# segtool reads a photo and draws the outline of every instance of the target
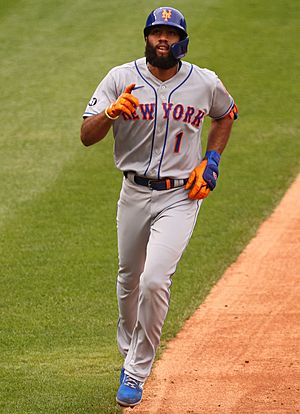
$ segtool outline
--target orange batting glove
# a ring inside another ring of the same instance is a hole
[[[205,158],[194,170],[193,170],[189,177],[188,181],[185,186],[185,189],[189,189],[191,188],[190,192],[188,193],[188,197],[191,199],[203,199],[207,197],[210,191],[206,181],[203,178],[203,174],[208,162]]]
[[[110,106],[105,109],[105,113],[108,118],[113,119],[113,120],[118,118],[121,113],[123,112],[130,116],[134,113],[139,103],[138,99],[134,96],[131,93],[135,86],[135,84],[129,84],[125,89],[123,93],[118,97],[117,101],[113,102]]]

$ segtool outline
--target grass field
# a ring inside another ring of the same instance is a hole
[[[111,67],[142,56],[144,48],[142,30],[149,11],[161,4],[157,1],[142,2],[133,0],[113,2],[93,2],[74,0],[7,0],[0,5],[1,76],[0,202],[0,412],[6,414],[78,414],[110,414],[119,412],[115,400],[121,359],[116,348],[115,336],[117,313],[115,286],[117,263],[115,214],[121,178],[113,163],[111,136],[88,150],[81,145],[79,135],[82,113],[99,81]],[[194,235],[174,278],[170,311],[165,325],[161,349],[204,298],[227,266],[232,263],[255,232],[260,222],[270,214],[299,170],[299,68],[297,27],[299,4],[285,0],[247,1],[229,0],[172,1],[186,15],[191,42],[187,60],[217,72],[236,100],[241,114],[227,149],[222,157],[220,178],[217,190],[204,203]]]

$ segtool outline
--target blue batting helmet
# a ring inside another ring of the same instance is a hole
[[[174,8],[170,7],[159,7],[151,12],[146,20],[146,24],[144,30],[144,36],[147,37],[150,31],[153,26],[163,25],[175,27],[179,31],[180,37],[180,41],[172,45],[171,48],[173,55],[176,59],[180,59],[186,55],[188,46],[189,38],[186,30],[187,27],[185,18],[182,13],[178,10]]]

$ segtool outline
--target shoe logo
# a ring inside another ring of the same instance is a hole
[[[135,90],[145,87],[143,85],[141,86],[136,86],[131,90]]]

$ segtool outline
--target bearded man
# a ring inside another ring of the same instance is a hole
[[[149,13],[143,33],[146,43],[144,58],[113,68],[100,83],[86,108],[81,129],[81,139],[84,145],[89,146],[101,141],[112,127],[114,138],[114,154],[116,166],[123,174],[123,183],[118,203],[117,220],[119,267],[117,279],[117,294],[119,313],[117,336],[118,346],[124,360],[120,375],[120,384],[116,399],[121,406],[133,407],[141,402],[144,384],[150,373],[160,339],[163,326],[169,308],[171,278],[192,234],[202,202],[215,187],[219,174],[220,157],[228,141],[233,121],[237,116],[237,110],[233,99],[214,72],[181,60],[187,52],[189,40],[184,16],[180,11],[171,7],[161,7]],[[205,155],[202,157],[201,132],[205,116],[209,116],[211,120]]]

